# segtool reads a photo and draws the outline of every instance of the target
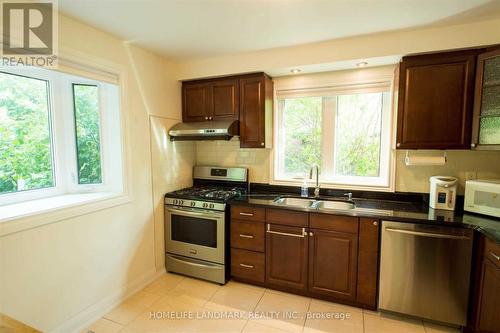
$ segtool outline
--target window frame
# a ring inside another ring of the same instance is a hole
[[[115,177],[120,179],[114,180],[109,176],[111,172],[110,165],[107,160],[111,150],[109,146],[113,140],[109,140],[111,134],[105,132],[111,129],[109,117],[111,117],[102,111],[114,106],[118,109],[111,113],[119,116],[120,127],[111,130],[118,130],[117,138],[120,142],[119,158],[124,159],[120,106],[121,98],[121,85],[116,85],[116,92],[112,92],[109,83],[52,70],[46,70],[37,68],[21,66],[14,67],[10,66],[0,66],[0,71],[9,74],[48,81],[48,101],[53,174],[54,182],[53,187],[0,194],[0,206],[18,203],[66,194],[109,192],[122,192],[125,180],[124,167],[124,160],[117,161],[123,173]],[[93,85],[98,86],[99,102],[99,127],[102,183],[96,184],[78,184],[78,171],[76,141],[76,115],[74,107],[73,84]],[[67,113],[63,110],[72,110]]]
[[[335,129],[337,98],[331,100],[335,101],[330,107],[334,109],[332,117],[325,117],[326,110],[322,109],[322,159],[320,168],[327,170],[332,177],[325,178],[324,174],[320,179],[321,187],[328,188],[337,188],[357,190],[369,190],[393,192],[395,187],[395,155],[393,147],[394,137],[394,114],[393,89],[394,82],[392,76],[387,75],[369,80],[361,81],[354,80],[350,81],[349,77],[343,78],[347,81],[328,84],[328,81],[317,82],[313,79],[304,79],[299,77],[295,79],[301,86],[292,84],[280,86],[280,82],[276,85],[274,121],[274,146],[272,150],[270,161],[271,184],[295,186],[302,185],[303,177],[287,177],[280,173],[283,168],[284,159],[280,157],[282,150],[281,138],[283,119],[283,106],[285,98],[311,97],[315,96],[328,97],[361,93],[379,92],[384,93],[382,103],[380,162],[380,177],[346,176],[334,176],[335,160],[335,131],[325,131],[325,129]],[[324,108],[326,99],[322,99]],[[328,73],[332,76],[337,73]],[[332,153],[325,154],[328,150]]]

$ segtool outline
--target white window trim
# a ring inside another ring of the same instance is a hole
[[[324,180],[320,179],[321,188],[335,189],[358,190],[364,190],[386,192],[395,192],[395,169],[396,159],[394,147],[395,126],[394,121],[395,117],[394,88],[393,66],[389,66],[386,74],[377,73],[377,68],[364,70],[366,73],[373,69],[374,75],[369,75],[364,79],[359,77],[362,70],[358,70],[352,71],[353,76],[349,71],[344,71],[337,77],[335,72],[331,73],[332,78],[324,77],[317,78],[312,75],[307,75],[284,78],[282,84],[279,79],[275,79],[274,109],[273,124],[274,122],[273,148],[270,155],[270,179],[269,183],[273,185],[298,186],[302,184],[302,179],[281,179],[277,177],[278,173],[278,166],[276,162],[276,157],[279,139],[277,127],[281,124],[280,119],[281,115],[279,111],[278,96],[288,95],[289,96],[305,96],[303,95],[315,96],[327,94],[333,91],[337,94],[344,92],[352,92],[352,86],[360,90],[369,91],[383,84],[388,86],[389,96],[387,99],[389,116],[387,115],[388,122],[386,131],[382,131],[389,143],[381,148],[386,150],[388,168],[387,185],[363,185],[362,181],[368,177],[353,177],[352,182]],[[312,186],[312,179],[308,182]],[[343,180],[348,179],[343,176]],[[382,72],[386,71],[383,67]],[[345,82],[349,82],[346,86]]]
[[[36,201],[48,203],[42,208],[36,209],[28,214],[19,209],[19,204],[0,206],[0,237],[13,233],[67,220],[72,217],[90,214],[97,211],[132,202],[134,198],[131,183],[132,177],[131,158],[132,154],[130,142],[129,113],[128,107],[129,89],[128,83],[129,77],[127,68],[120,64],[102,59],[67,47],[60,55],[58,61],[59,67],[55,69],[66,73],[117,84],[120,92],[119,99],[120,122],[112,123],[120,128],[122,149],[121,154],[121,164],[123,179],[121,193],[115,193],[60,194],[54,193],[53,197],[20,203],[27,205]],[[11,213],[13,208],[18,213]],[[17,193],[21,195],[30,191]]]

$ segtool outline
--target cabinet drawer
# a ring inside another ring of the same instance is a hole
[[[254,252],[245,250],[237,249],[231,249],[231,275],[235,277],[244,279],[263,283],[265,279],[265,257],[263,253]]]
[[[241,220],[247,221],[264,222],[265,220],[265,208],[260,208],[249,206],[231,206],[231,218]]]
[[[233,219],[231,222],[231,247],[236,248],[250,250],[255,251],[264,252],[265,244],[265,237],[264,224],[262,223],[247,222],[235,220]]]
[[[485,240],[484,255],[487,258],[496,265],[497,268],[500,268],[500,244],[498,244],[486,238]]]
[[[266,222],[268,223],[293,226],[306,227],[308,226],[308,213],[294,211],[281,209],[266,209]]]
[[[334,215],[324,214],[310,213],[310,226],[311,228],[342,232],[358,234],[358,217],[351,217]]]

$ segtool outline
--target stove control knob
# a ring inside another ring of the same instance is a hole
[[[210,204],[209,207],[210,208],[214,208],[214,204]]]
[[[191,201],[190,205],[191,207],[195,207],[196,206],[196,202],[195,201]]]
[[[203,203],[203,208],[207,208],[208,204],[207,203]]]
[[[175,198],[173,201],[174,206],[175,205],[177,205],[177,201]]]
[[[179,205],[181,205],[185,202],[183,200],[179,200]]]

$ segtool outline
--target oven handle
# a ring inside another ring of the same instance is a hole
[[[182,260],[170,255],[169,258],[180,263],[187,264],[193,266],[206,268],[213,269],[220,269],[220,267],[215,265],[211,265],[195,263],[190,261],[184,260]]]
[[[211,211],[205,210],[201,211],[189,209],[180,209],[170,208],[170,207],[166,209],[170,212],[172,212],[182,214],[188,214],[192,215],[205,216],[209,215],[222,217],[224,213],[224,212]]]

